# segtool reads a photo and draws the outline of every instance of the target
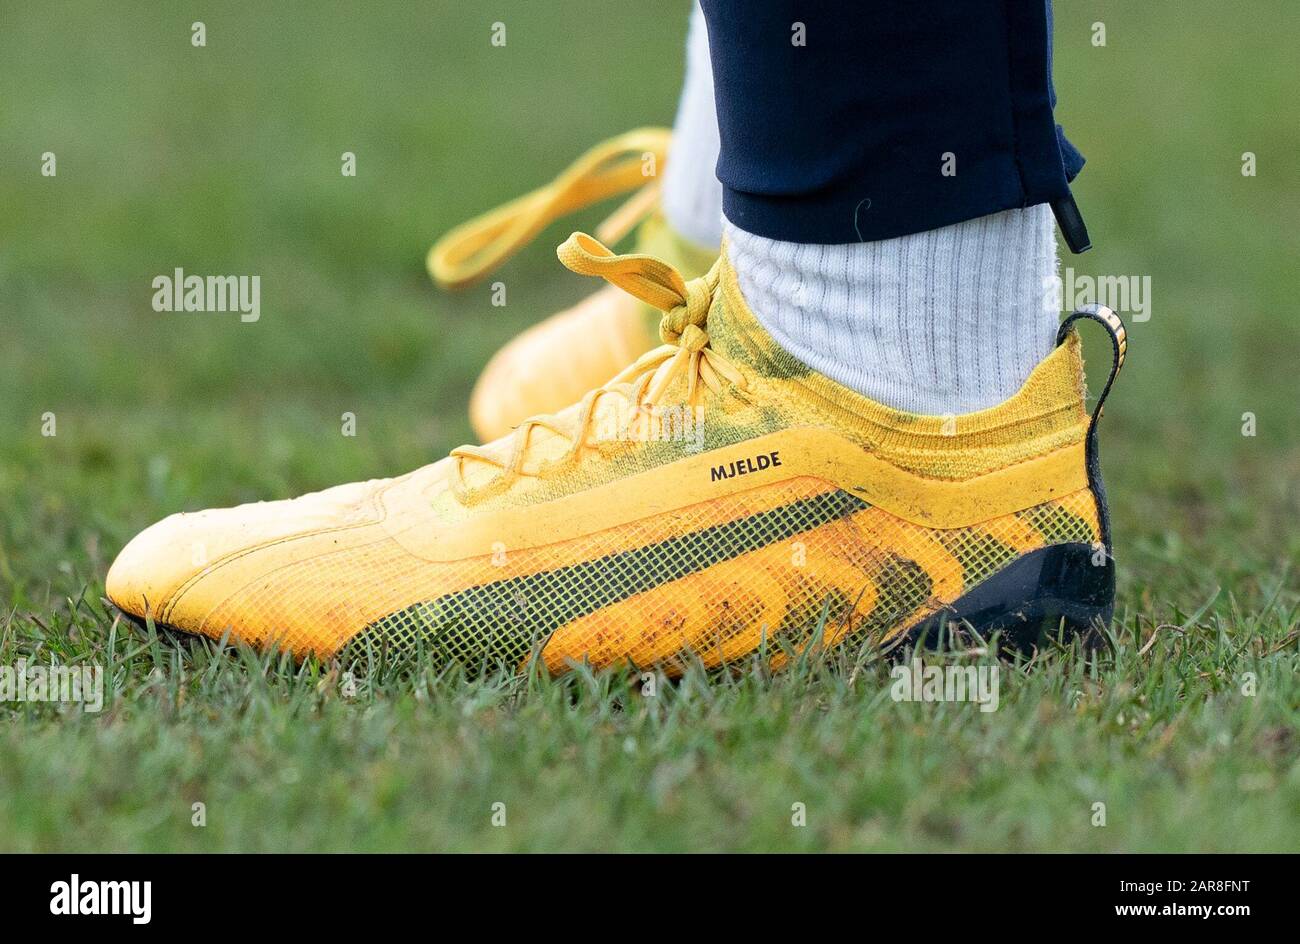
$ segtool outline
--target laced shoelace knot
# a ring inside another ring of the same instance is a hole
[[[520,475],[543,475],[575,459],[588,443],[588,431],[602,397],[616,394],[632,404],[635,412],[659,405],[676,379],[686,376],[684,403],[695,406],[703,388],[720,395],[729,385],[742,393],[747,386],[744,374],[711,347],[706,323],[718,282],[717,266],[704,276],[687,282],[673,266],[648,254],[616,254],[592,236],[576,231],[556,250],[562,264],[579,274],[598,276],[663,312],[659,328],[663,344],[643,355],[609,382],[585,395],[568,423],[555,416],[538,416],[525,419],[513,431],[507,458],[498,455],[499,446],[460,446],[449,453],[456,461],[456,490],[463,500],[471,492],[464,475],[467,462],[483,462],[501,471],[486,485],[472,490],[480,495],[497,491]],[[540,429],[570,440],[562,455],[533,470],[525,469],[532,435]]]

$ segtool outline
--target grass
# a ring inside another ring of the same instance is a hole
[[[772,677],[754,666],[720,680],[695,671],[649,698],[621,675],[465,679],[416,666],[380,667],[347,683],[337,669],[155,634],[115,620],[100,601],[107,562],[134,532],[170,512],[288,495],[415,468],[468,438],[464,398],[485,357],[518,329],[591,289],[548,258],[566,224],[504,270],[510,306],[489,308],[484,292],[440,296],[427,284],[421,257],[434,235],[549,174],[585,144],[634,125],[672,120],[684,19],[631,4],[566,2],[562,8],[511,1],[487,17],[462,4],[221,4],[57,4],[0,12],[0,622],[0,667],[24,660],[104,666],[109,701],[98,715],[65,705],[0,702],[0,848],[7,850],[621,849],[1287,850],[1300,843],[1300,530],[1300,404],[1294,394],[1300,327],[1294,311],[1299,128],[1285,83],[1300,22],[1292,5],[1070,3],[1058,9],[1056,69],[1061,119],[1090,160],[1075,189],[1099,248],[1064,262],[1080,273],[1150,275],[1152,319],[1130,324],[1131,352],[1102,426],[1120,564],[1120,604],[1111,651],[1091,658],[1068,648],[1002,667],[999,710],[891,700],[889,665],[873,652],[837,653]],[[174,268],[262,275],[263,319],[153,313],[150,279]],[[506,48],[487,43],[492,19],[508,24]],[[208,47],[188,45],[193,20],[207,22]],[[358,177],[339,175],[341,152],[357,153]],[[43,152],[57,153],[58,177],[38,174]],[[357,437],[338,435],[342,412],[357,414]],[[1240,175],[1242,152],[1257,154],[1258,177]],[[1093,22],[1107,23],[1107,46],[1091,46]],[[947,659],[991,664],[986,654],[959,651]],[[191,826],[193,803],[206,803],[206,827]],[[793,803],[806,804],[807,826],[791,826]],[[54,413],[57,436],[41,436],[43,414]],[[493,803],[505,803],[506,826],[492,825]],[[1106,826],[1092,826],[1096,802],[1106,803]]]

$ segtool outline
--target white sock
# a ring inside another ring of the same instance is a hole
[[[670,225],[680,234],[706,248],[720,245],[722,233],[722,187],[715,174],[720,146],[707,32],[702,11],[697,1],[692,12],[687,39],[685,79],[673,130],[673,140],[665,170],[662,201],[664,213]]]
[[[996,405],[1017,391],[1034,367],[1052,350],[1060,315],[1047,301],[1058,263],[1052,212],[1047,204],[1001,212],[939,229],[881,241],[840,245],[802,244],[766,239],[726,224],[729,257],[736,270],[742,292],[758,320],[784,348],[812,368],[874,400],[901,410],[936,415],[970,412]]]

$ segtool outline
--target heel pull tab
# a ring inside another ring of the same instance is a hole
[[[1089,435],[1092,436],[1098,419],[1102,413],[1102,407],[1124,362],[1127,348],[1127,339],[1125,326],[1117,314],[1111,308],[1101,305],[1093,304],[1082,307],[1067,317],[1058,330],[1056,345],[1059,346],[1067,337],[1072,324],[1077,320],[1086,319],[1095,321],[1105,328],[1112,344],[1113,360],[1107,381],[1101,391],[1093,411]]]
[[[1097,423],[1102,413],[1103,405],[1124,362],[1127,348],[1126,330],[1122,321],[1113,310],[1105,306],[1095,304],[1081,307],[1064,320],[1059,329],[1056,342],[1058,347],[1068,337],[1073,323],[1081,318],[1095,321],[1105,328],[1112,344],[1113,360],[1107,380],[1101,391],[1091,416],[1085,443],[1085,458],[1089,483],[1097,502],[1102,542],[1108,557],[1113,559],[1113,548],[1109,515],[1101,472],[1097,438]]]

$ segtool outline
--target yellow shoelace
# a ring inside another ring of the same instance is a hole
[[[672,133],[666,128],[642,128],[614,137],[590,149],[551,182],[451,230],[433,245],[427,256],[427,268],[434,281],[444,288],[459,288],[478,280],[507,260],[558,218],[615,195],[634,190],[638,191],[597,228],[598,236],[608,242],[617,242],[654,208],[658,200],[660,174]]]
[[[704,276],[687,282],[672,265],[646,254],[615,254],[598,240],[584,233],[574,233],[556,251],[562,263],[577,274],[598,276],[663,312],[659,333],[664,344],[643,355],[606,384],[584,395],[574,416],[563,418],[545,415],[524,419],[512,434],[508,457],[503,460],[493,448],[468,445],[453,449],[460,495],[465,493],[464,465],[471,460],[486,463],[502,471],[495,481],[502,487],[518,475],[543,475],[576,459],[587,442],[589,429],[601,398],[610,395],[621,396],[638,411],[656,406],[675,379],[686,374],[685,403],[694,407],[703,388],[720,394],[729,383],[742,392],[747,387],[743,374],[710,347],[706,326],[709,309],[718,284],[717,266]],[[524,470],[531,434],[540,428],[570,440],[563,454],[535,471]]]

